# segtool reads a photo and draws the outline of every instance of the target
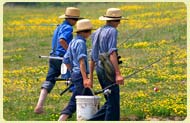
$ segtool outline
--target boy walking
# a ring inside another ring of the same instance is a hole
[[[80,18],[80,10],[77,8],[73,7],[70,7],[66,8],[65,14],[59,17],[59,18],[63,18],[65,19],[63,23],[57,27],[57,28],[54,33],[54,35],[52,41],[52,50],[50,54],[52,56],[54,56],[63,57],[66,52],[67,48],[73,37],[72,33],[73,31],[73,27]],[[54,86],[56,82],[54,77],[58,77],[61,73],[61,66],[62,62],[61,60],[51,59],[49,61],[49,68],[48,73],[46,79],[42,85],[41,88],[41,90],[38,102],[34,110],[34,111],[36,114],[40,114],[44,112],[43,108],[44,102],[48,94],[49,93],[50,93]],[[70,77],[68,71],[65,77],[66,78]]]
[[[65,63],[67,67],[71,72],[71,80],[75,87],[75,89],[73,92],[73,94],[68,104],[65,109],[62,110],[61,115],[59,118],[59,121],[64,121],[76,111],[76,101],[75,97],[78,95],[92,95],[92,94],[89,88],[93,87],[92,86],[92,83],[89,78],[88,80],[89,68],[87,55],[87,51],[86,40],[91,34],[92,26],[91,22],[87,19],[83,19],[78,21],[76,26],[77,30],[76,29],[77,36],[73,39],[69,45],[68,50],[65,55],[64,58],[63,62]]]
[[[106,25],[96,30],[96,31],[92,36],[92,53],[90,65],[90,79],[93,83],[93,73],[95,65],[96,65],[96,71],[98,78],[99,81],[102,88],[103,89],[108,86],[114,83],[116,83],[117,84],[109,88],[111,90],[111,94],[105,96],[106,101],[104,105],[101,108],[90,120],[112,121],[116,121],[120,120],[120,104],[119,85],[124,85],[124,79],[120,71],[117,58],[117,34],[118,32],[116,28],[120,24],[120,20],[123,19],[120,9],[116,8],[109,8],[104,16],[102,16],[98,19],[102,20],[106,20]],[[106,61],[100,61],[100,55],[103,54],[108,54],[108,59],[111,63],[113,68],[112,69],[113,76],[108,75],[108,72],[106,72],[106,69],[102,63]]]

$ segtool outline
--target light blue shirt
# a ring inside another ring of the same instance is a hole
[[[88,60],[87,55],[88,57],[87,52],[86,42],[85,38],[84,38],[81,36],[77,35],[71,42],[69,45],[68,49],[65,55],[64,56],[63,63],[68,64],[72,65],[71,66],[72,72],[79,73],[80,73],[80,65],[79,60],[82,58],[84,58],[86,69],[86,73],[89,74],[89,69]]]
[[[54,34],[52,40],[52,50],[51,54],[54,54],[55,56],[59,56],[63,57],[66,52],[66,51],[61,45],[59,41],[60,39],[64,39],[67,42],[68,46],[71,41],[73,37],[72,31],[73,33],[73,28],[71,24],[66,20],[62,23],[62,24],[58,26],[54,32]]]
[[[118,33],[117,29],[111,26],[107,25],[106,25],[101,28],[97,29],[92,35],[92,46],[91,59],[96,62],[98,62],[99,58],[99,53],[106,53],[110,54],[114,51],[117,51],[117,33]],[[98,37],[99,35],[99,39],[98,41]]]

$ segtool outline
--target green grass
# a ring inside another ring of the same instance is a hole
[[[136,70],[138,70],[155,61],[162,57],[162,60],[147,69],[136,74],[130,78],[125,80],[125,86],[120,86],[121,98],[121,120],[149,120],[154,117],[158,117],[161,120],[173,120],[177,119],[184,120],[187,114],[187,88],[186,84],[187,80],[186,75],[186,69],[187,65],[186,60],[187,34],[186,9],[184,3],[114,3],[81,3],[76,6],[81,9],[81,13],[83,17],[87,17],[91,19],[98,19],[98,17],[104,14],[107,8],[116,7],[128,6],[127,10],[123,10],[123,15],[128,17],[129,20],[119,25],[118,30],[118,44],[124,41],[126,42],[118,48],[119,52],[123,59],[123,64],[120,66],[123,76],[128,76]],[[33,111],[38,99],[42,82],[45,80],[48,68],[48,59],[38,59],[38,55],[50,55],[52,35],[55,26],[41,27],[37,26],[33,27],[28,26],[25,30],[20,26],[11,25],[13,21],[18,24],[29,24],[37,25],[41,20],[43,24],[56,24],[61,23],[62,20],[57,19],[58,16],[64,13],[65,8],[61,7],[44,6],[42,7],[11,7],[7,6],[4,7],[3,20],[3,69],[3,116],[5,120],[12,121],[54,121],[58,120],[60,111],[65,107],[69,100],[71,93],[67,93],[63,96],[59,96],[60,91],[66,88],[65,84],[62,82],[58,82],[45,102],[45,114],[39,115],[34,114]],[[96,77],[94,83],[94,90],[99,90],[100,87]],[[139,28],[147,23],[153,27],[150,28]],[[91,42],[89,38],[86,43],[89,49],[91,46]],[[103,95],[99,95],[101,98],[101,106],[105,101]],[[127,38],[136,32],[140,30],[137,34],[131,37],[126,41]],[[153,87],[158,87],[160,91],[154,92]],[[76,114],[74,114],[70,121],[76,120]],[[173,52],[174,54],[168,57],[163,57]],[[139,21],[132,25],[132,20]],[[132,8],[137,5],[137,9]],[[139,9],[139,6],[144,8]],[[160,16],[157,15],[161,12]],[[141,25],[138,27],[135,25]],[[143,42],[145,44],[139,44]]]

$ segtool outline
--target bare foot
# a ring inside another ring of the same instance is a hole
[[[44,108],[40,106],[36,106],[34,110],[34,113],[39,114],[40,114],[44,113],[43,109]]]

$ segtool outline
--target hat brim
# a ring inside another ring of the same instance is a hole
[[[92,29],[83,29],[74,31],[74,33],[75,33],[87,30],[97,30],[94,28],[90,28]]]
[[[100,19],[98,20],[128,20],[128,19],[123,17],[115,18],[114,16],[114,18],[102,16],[98,18]]]
[[[65,14],[58,17],[61,18],[65,18],[66,20],[66,18],[70,19],[74,18],[79,19],[85,19],[82,17],[70,16],[66,16]]]

